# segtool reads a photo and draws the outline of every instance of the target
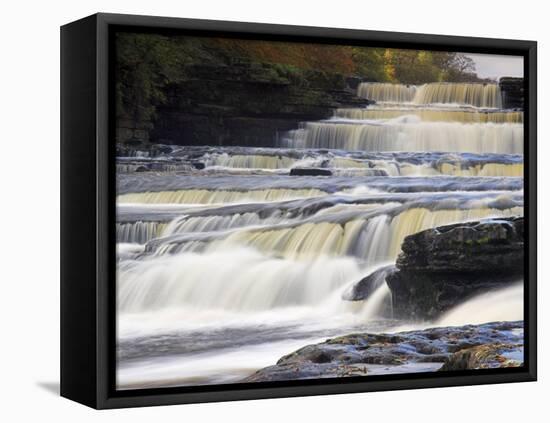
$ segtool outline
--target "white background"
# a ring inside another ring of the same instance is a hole
[[[211,0],[180,1],[150,0],[8,1],[2,4],[0,87],[1,124],[0,129],[1,214],[0,307],[1,318],[0,419],[5,422],[34,420],[85,422],[95,420],[123,422],[156,421],[290,422],[299,420],[321,422],[349,421],[466,422],[518,422],[527,417],[547,418],[549,383],[548,328],[549,320],[547,247],[544,241],[550,238],[547,216],[550,210],[545,190],[550,182],[550,169],[545,160],[550,154],[548,93],[550,76],[549,52],[550,32],[546,2],[538,0],[445,1],[395,0],[330,1],[269,0],[265,1]],[[539,231],[539,318],[539,382],[530,383],[408,391],[148,408],[97,412],[57,396],[59,337],[59,26],[98,11],[273,23],[537,40],[539,44]]]

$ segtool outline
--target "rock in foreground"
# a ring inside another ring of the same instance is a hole
[[[477,294],[491,290],[522,279],[524,267],[524,224],[523,217],[495,219],[449,225],[426,230],[406,237],[402,245],[402,252],[397,259],[396,266],[397,270],[387,276],[386,280],[391,291],[394,316],[410,319],[433,319],[450,308]]]
[[[459,370],[504,367],[518,367],[523,365],[523,321],[491,323],[458,327],[445,327],[390,334],[352,334],[331,339],[319,344],[309,345],[283,357],[273,366],[259,370],[244,380],[244,382],[276,381],[297,379],[341,377],[404,373]]]
[[[481,345],[461,350],[453,354],[446,360],[445,364],[441,367],[440,371],[456,371],[472,369],[492,368],[513,367],[521,366],[523,362],[523,348],[519,349],[516,345],[504,344],[495,344]]]

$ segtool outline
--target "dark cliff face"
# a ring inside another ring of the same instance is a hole
[[[499,84],[501,90],[503,101],[503,108],[508,109],[524,109],[524,79],[515,77],[504,77],[500,79]]]
[[[151,122],[130,122],[119,119],[118,142],[125,142],[132,137],[139,141],[147,141],[164,144],[203,145],[272,146],[287,131],[298,128],[301,121],[319,120],[330,117],[334,108],[367,106],[368,100],[356,97],[354,87],[359,83],[356,79],[337,74],[291,69],[276,64],[262,64],[243,61],[229,66],[207,65],[194,65],[186,69],[188,77],[180,83],[170,85],[166,91],[166,102],[156,108],[155,119]]]
[[[396,262],[397,271],[387,276],[386,280],[392,292],[394,315],[410,319],[431,319],[472,296],[519,280],[523,277],[524,259],[524,246],[523,217],[456,224],[427,230],[410,236],[404,240],[401,253]]]

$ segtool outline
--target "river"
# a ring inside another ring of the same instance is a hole
[[[523,112],[502,109],[500,89],[494,84],[428,84],[421,86],[363,83],[356,93],[377,103],[362,109],[335,109],[333,118],[316,122],[304,122],[299,129],[280,135],[273,148],[166,146],[157,155],[139,151],[117,158],[117,388],[122,389],[238,382],[258,369],[274,364],[280,357],[304,345],[351,332],[389,332],[404,328],[522,319],[522,286],[475,298],[433,322],[410,322],[392,319],[390,290],[384,283],[364,301],[347,301],[342,298],[349,288],[376,269],[395,261],[404,238],[421,230],[446,224],[494,217],[523,215]],[[328,170],[323,176],[294,176],[291,171],[303,168]],[[433,369],[413,368],[407,371],[427,371]]]

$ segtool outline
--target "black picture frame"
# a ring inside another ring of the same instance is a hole
[[[537,117],[537,46],[535,41],[527,41],[355,30],[110,14],[99,13],[61,27],[61,395],[96,409],[299,396],[531,381],[537,378],[537,272],[536,259],[537,237],[536,161]],[[498,369],[422,374],[393,375],[321,380],[310,380],[116,391],[114,387],[115,351],[115,283],[114,194],[115,190],[114,143],[109,142],[115,128],[110,116],[113,110],[112,35],[115,30],[136,28],[142,31],[212,35],[222,34],[243,38],[347,44],[373,46],[517,55],[524,57],[525,113],[524,125],[526,242],[525,247],[525,367],[513,369]]]

